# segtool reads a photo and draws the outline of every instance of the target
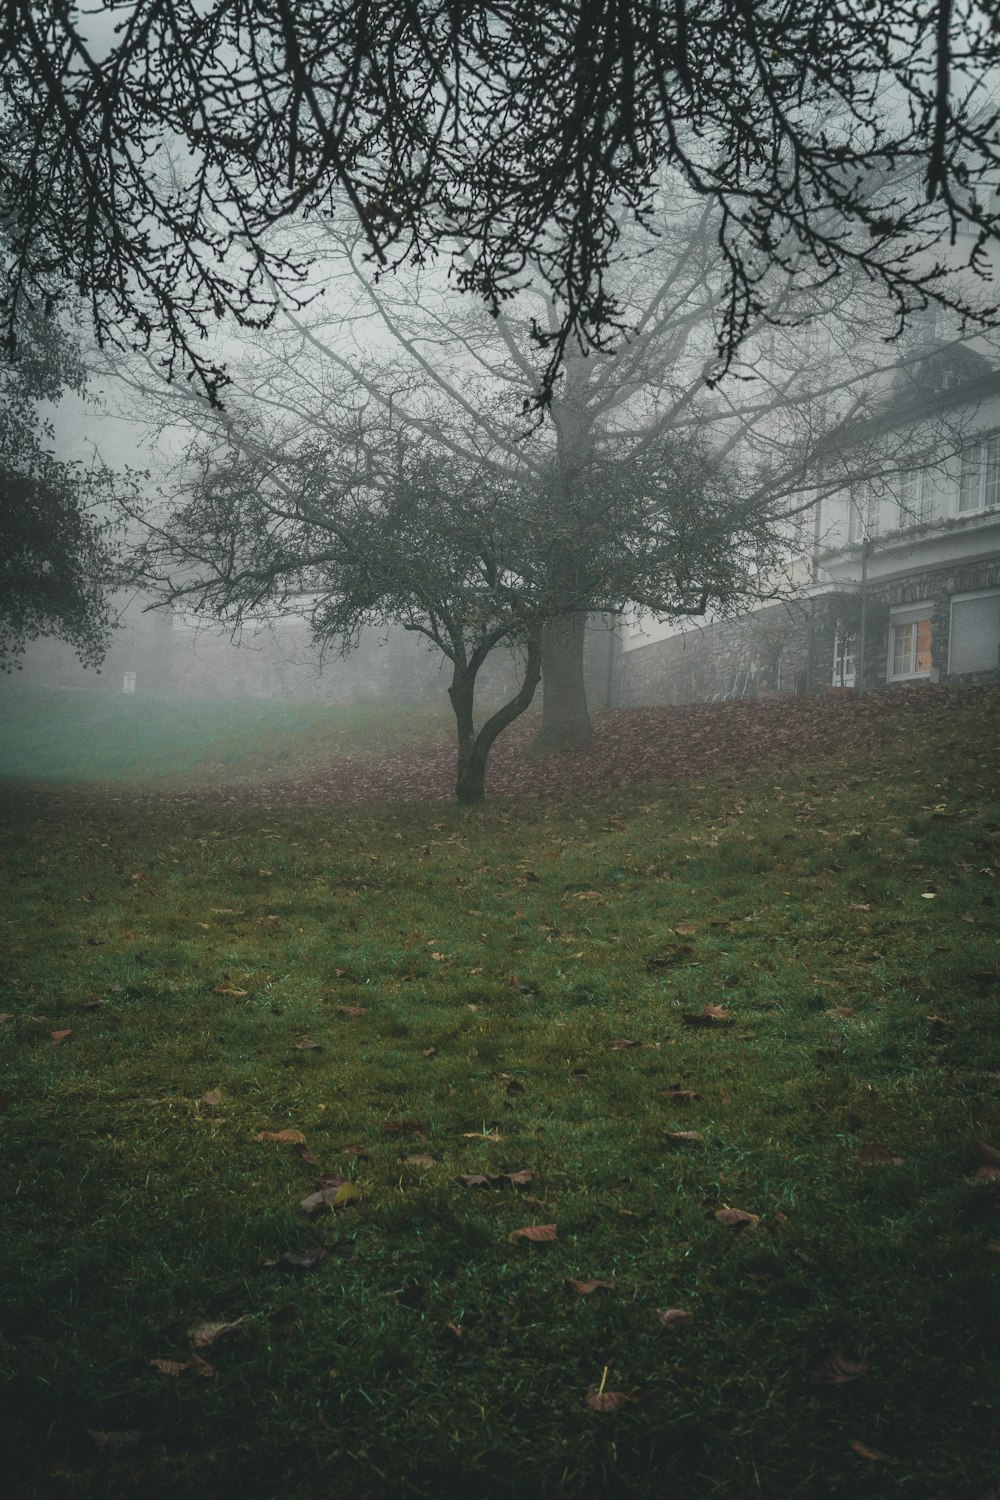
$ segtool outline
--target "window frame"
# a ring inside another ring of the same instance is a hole
[[[948,673],[950,677],[953,673],[952,660],[952,651],[955,633],[954,622],[954,616],[955,606],[989,598],[996,598],[1000,604],[1000,586],[960,593],[951,596],[949,604]],[[994,671],[1000,669],[1000,659],[995,667],[970,669],[975,673],[982,671]],[[968,675],[956,671],[957,676]]]
[[[1000,507],[1000,432],[986,434],[961,449],[959,482],[956,503],[958,516],[974,515]],[[966,497],[973,494],[974,481],[974,503],[965,503]],[[992,496],[987,498],[991,489]]]
[[[925,681],[929,679],[933,670],[933,610],[930,603],[897,609],[891,613],[889,622],[886,679],[888,683],[911,681]],[[896,642],[896,631],[907,627],[913,627],[912,643],[909,652],[909,669],[898,672],[894,669],[897,657]],[[926,670],[916,670],[920,655],[919,628],[925,621],[928,627],[927,653],[928,663]]]

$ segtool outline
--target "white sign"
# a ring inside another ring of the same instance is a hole
[[[123,679],[122,692],[125,694],[134,694],[136,689],[136,671],[127,671],[123,673]]]

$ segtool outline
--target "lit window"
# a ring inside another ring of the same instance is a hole
[[[997,506],[1000,502],[1000,433],[971,445],[963,450],[958,508],[961,515]]]
[[[911,612],[908,618],[894,620],[891,624],[889,646],[889,679],[894,680],[929,676],[932,666],[931,643],[931,620],[929,615],[916,619]]]

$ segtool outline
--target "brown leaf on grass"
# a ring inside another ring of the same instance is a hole
[[[1000,1150],[993,1147],[983,1140],[979,1139],[976,1144],[980,1164],[1000,1167]]]
[[[446,1330],[457,1340],[461,1340],[463,1336],[463,1330],[455,1321],[448,1321],[445,1325]]]
[[[1000,1167],[988,1164],[984,1164],[978,1168],[974,1175],[974,1180],[978,1183],[1000,1183]]]
[[[311,1165],[318,1164],[319,1159],[311,1149],[306,1145],[302,1143],[295,1143],[292,1148],[295,1154],[303,1161]]]
[[[846,1018],[854,1015],[854,1008],[847,1006],[838,1006],[827,1009],[824,1013],[827,1017],[834,1018]]]
[[[505,1092],[509,1095],[519,1095],[525,1093],[525,1086],[519,1079],[512,1077],[505,1080]]]
[[[686,1012],[682,1014],[682,1019],[686,1025],[707,1027],[716,1026],[729,1026],[735,1024],[725,1007],[714,1004],[710,1004],[705,1006],[701,1012],[695,1013]]]
[[[4,1013],[0,1013],[0,1025],[5,1025],[14,1019],[14,1014],[12,1013],[2,1012]]]
[[[487,1130],[485,1128],[479,1131],[467,1132],[463,1133],[462,1139],[479,1139],[497,1142],[501,1140],[501,1136],[498,1128],[494,1126]]]
[[[896,1155],[884,1143],[872,1142],[861,1146],[858,1151],[858,1160],[861,1165],[868,1166],[898,1166],[903,1164],[903,1158]]]
[[[236,997],[245,997],[250,992],[240,987],[236,986],[229,982],[226,982],[215,987],[213,993],[221,995],[226,995]]]
[[[523,1169],[518,1171],[505,1174],[508,1180],[512,1186],[517,1187],[527,1185],[533,1181],[534,1175],[532,1169]]]
[[[310,1038],[304,1038],[294,1044],[294,1049],[301,1051],[315,1051],[322,1050],[322,1044]]]
[[[642,1047],[641,1041],[626,1038],[619,1038],[612,1041],[607,1044],[608,1050],[620,1051]]]
[[[838,1349],[831,1349],[824,1352],[811,1366],[808,1373],[809,1383],[815,1385],[844,1385],[862,1377],[868,1372],[868,1361],[851,1359]]]
[[[583,890],[575,893],[577,901],[601,901],[603,898],[600,892],[593,890]]]
[[[704,1138],[701,1133],[694,1131],[667,1132],[666,1139],[674,1144],[683,1145],[702,1143]]]
[[[552,1223],[547,1225],[535,1225],[522,1227],[511,1232],[508,1236],[508,1241],[513,1242],[522,1239],[532,1243],[549,1243],[557,1240],[557,1225]]]
[[[359,1018],[367,1015],[367,1008],[362,1006],[338,1005],[335,1008],[338,1013],[347,1017],[354,1018]]]
[[[437,1049],[432,1046],[423,1050],[422,1054],[424,1058],[430,1059],[437,1055]]]
[[[360,1161],[367,1161],[369,1157],[368,1153],[360,1146],[353,1144],[344,1144],[339,1147],[340,1153],[355,1157]]]
[[[218,1322],[207,1322],[196,1326],[188,1330],[190,1336],[196,1348],[211,1346],[221,1339],[245,1327],[253,1321],[252,1316],[247,1314],[235,1320]]]
[[[425,1153],[419,1153],[410,1155],[405,1158],[407,1164],[416,1167],[429,1169],[434,1167],[437,1163],[435,1158],[429,1154]]]
[[[599,1279],[580,1280],[572,1277],[565,1277],[566,1284],[579,1296],[587,1296],[600,1289],[615,1289],[615,1283],[609,1280]]]
[[[674,1329],[693,1322],[694,1314],[688,1310],[680,1308],[673,1308],[661,1309],[657,1308],[654,1313],[663,1327]]]
[[[714,1216],[718,1222],[728,1227],[737,1228],[753,1228],[759,1223],[759,1216],[733,1207],[725,1206],[715,1212]]]
[[[344,968],[336,967],[334,971],[335,978],[339,979],[348,976],[348,971]]]
[[[200,1102],[211,1107],[216,1107],[225,1102],[226,1094],[225,1089],[220,1087],[209,1091],[202,1095]]]
[[[360,1199],[361,1195],[360,1190],[348,1179],[330,1180],[330,1184],[303,1199],[299,1205],[307,1214],[315,1214],[326,1209],[335,1210]]]
[[[676,935],[684,937],[695,935],[698,931],[698,925],[689,921],[678,923],[673,930]]]
[[[50,1033],[51,1040],[54,1045],[58,1045],[74,1037],[75,1033],[72,1029],[63,1029],[61,1030],[55,1030]]]
[[[133,1450],[141,1441],[144,1435],[140,1430],[114,1430],[110,1431],[86,1429],[99,1454],[105,1457],[115,1458]]]
[[[852,1440],[849,1445],[852,1451],[860,1457],[870,1461],[884,1461],[888,1459],[888,1455],[865,1444],[857,1440]]]
[[[256,1142],[271,1142],[295,1145],[304,1145],[306,1139],[303,1133],[296,1129],[285,1129],[277,1132],[267,1131],[258,1132],[253,1138]]]
[[[589,1410],[600,1413],[610,1413],[616,1411],[625,1404],[636,1401],[636,1396],[624,1392],[603,1390],[590,1387],[584,1399],[584,1405]]]
[[[201,1378],[213,1378],[216,1372],[211,1364],[197,1355],[193,1355],[189,1360],[182,1362],[166,1359],[152,1358],[147,1362],[162,1373],[171,1377],[178,1377],[183,1374],[189,1373]]]
[[[855,911],[869,911],[871,908],[871,902],[853,902],[849,904],[849,909]]]
[[[90,1012],[97,1012],[105,1008],[107,1003],[105,999],[101,998],[97,998],[84,1003],[83,1010]]]
[[[320,1246],[300,1253],[284,1252],[275,1259],[266,1259],[262,1264],[265,1268],[282,1267],[298,1271],[310,1269],[327,1257],[328,1251]]]
[[[674,1086],[664,1091],[664,1098],[676,1103],[682,1103],[686,1104],[695,1102],[701,1099],[702,1096],[697,1092],[692,1090],[684,1089],[678,1086]]]

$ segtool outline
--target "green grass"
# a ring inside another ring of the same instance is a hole
[[[980,705],[962,709],[925,744],[917,711],[875,765],[841,743],[825,762],[561,803],[314,811],[153,807],[75,790],[10,794],[4,915],[5,1189],[0,1356],[14,1493],[19,1496],[304,1497],[839,1497],[843,1500],[979,1500],[996,1484],[1000,1187],[976,1178],[978,1137],[1000,1146],[997,730]],[[203,1353],[216,1376],[160,1374],[149,1359],[189,1359],[193,1325],[243,1317],[250,1321]],[[322,1170],[349,1176],[361,1198],[316,1220],[298,1207]],[[811,1383],[808,1372],[832,1348],[868,1367],[845,1385]],[[526,1187],[465,1188],[460,1173],[533,1171]],[[301,1274],[262,1263],[316,1246],[329,1256]],[[610,1414],[586,1409],[585,1395],[601,1385],[635,1397]],[[90,1431],[142,1433],[120,1457],[99,1453]],[[257,1132],[301,1130],[317,1164]],[[513,1229],[554,1222],[554,1244],[510,1242]],[[726,1204],[760,1216],[743,1235],[716,1221]],[[615,1288],[577,1297],[564,1278],[608,1278]],[[732,1025],[692,1026],[683,1019],[717,1003]],[[858,1151],[880,1142],[900,1163],[866,1167]],[[690,1325],[662,1328],[656,1308],[690,1309]],[[670,1133],[694,1130],[703,1142],[678,1146]]]
[[[205,700],[132,696],[102,692],[62,693],[5,685],[0,700],[0,779],[34,782],[141,784],[166,778],[209,787],[242,779],[283,778],[324,766],[332,756],[395,747],[400,741],[451,730],[447,715],[435,710],[401,710],[371,705],[355,707],[304,704],[275,700]]]

